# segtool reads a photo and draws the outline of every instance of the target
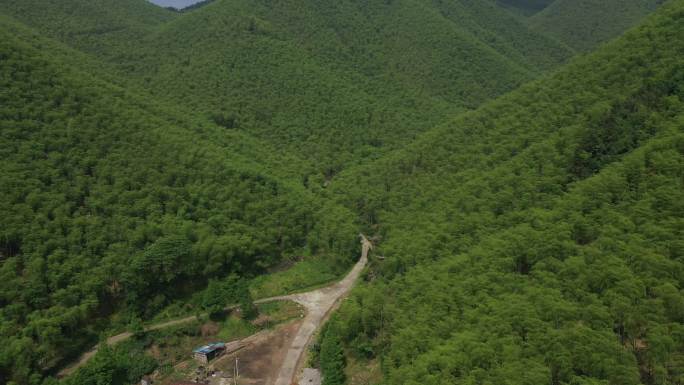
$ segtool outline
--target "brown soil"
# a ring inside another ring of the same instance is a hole
[[[215,322],[205,322],[201,327],[201,334],[203,337],[214,336],[218,333],[220,329],[220,325]]]
[[[158,359],[160,358],[162,354],[158,344],[152,344],[147,350],[148,354],[150,354],[153,358]]]
[[[281,326],[273,330],[256,334],[243,340],[248,345],[237,352],[222,357],[213,363],[212,367],[216,370],[233,373],[237,357],[240,377],[240,384],[251,385],[263,385],[272,384],[277,376],[281,365],[301,323],[300,319]]]

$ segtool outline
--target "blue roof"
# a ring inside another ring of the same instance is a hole
[[[204,346],[198,348],[193,351],[195,353],[207,354],[217,350],[219,349],[223,349],[225,348],[225,344],[220,342],[214,342],[216,343],[211,343]]]

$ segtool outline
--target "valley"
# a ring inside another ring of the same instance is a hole
[[[265,384],[380,385],[508,384],[513,385],[678,385],[684,381],[684,55],[684,0],[363,0],[214,0],[206,2],[159,0],[0,0],[0,305],[0,383],[11,385],[134,385],[147,378],[161,385],[182,381]],[[219,340],[227,352],[214,360],[211,355]]]

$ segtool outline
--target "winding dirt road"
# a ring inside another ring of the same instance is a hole
[[[296,381],[297,369],[301,367],[308,346],[313,336],[338,301],[348,294],[362,271],[367,262],[367,256],[372,244],[361,234],[362,252],[361,258],[343,280],[331,286],[305,293],[290,295],[282,298],[296,302],[307,308],[307,313],[288,351],[274,385],[291,385]]]
[[[372,244],[361,233],[362,254],[360,259],[343,280],[333,285],[310,292],[266,298],[255,301],[256,304],[277,301],[289,300],[302,304],[307,310],[307,315],[293,342],[281,367],[280,372],[275,385],[289,385],[294,382],[297,368],[312,337],[339,299],[347,294],[360,274],[367,261],[368,252],[372,249]],[[100,345],[98,344],[84,354],[75,362],[60,371],[57,376],[61,378],[69,375],[89,361],[97,352]],[[197,320],[198,316],[189,316],[184,318],[163,322],[146,327],[144,331],[152,331],[190,322]],[[125,332],[108,338],[105,342],[110,346],[134,336],[132,332]],[[234,309],[237,305],[232,305],[224,308],[228,310]]]
[[[85,364],[96,354],[101,344],[98,344],[80,356],[78,360],[65,368],[58,372],[57,377],[60,378],[66,377]],[[164,322],[145,327],[144,331],[152,331],[186,323],[194,321],[199,318],[196,316],[189,316],[184,318]],[[128,339],[133,336],[133,332],[125,332],[109,337],[106,341],[107,345],[111,346]],[[236,306],[230,306],[225,309],[230,310]],[[268,299],[264,299],[263,302],[267,302]],[[201,316],[207,316],[205,314]]]

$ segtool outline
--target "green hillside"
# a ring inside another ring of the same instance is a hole
[[[147,1],[133,0],[122,0],[118,1],[104,0],[82,1],[78,2],[54,0],[38,1],[11,1],[7,0],[0,3],[1,14],[14,17],[22,21],[29,21],[32,26],[40,26],[41,32],[58,39],[76,44],[77,48],[87,48],[92,52],[103,53],[113,50],[122,53],[133,48],[136,40],[152,31],[154,27],[171,20],[176,17],[177,13],[157,7]]]
[[[247,279],[295,255],[319,254],[340,271],[348,265],[356,251],[356,232],[348,212],[322,202],[273,164],[297,160],[269,152],[270,147],[238,134],[226,134],[223,128],[179,117],[162,105],[71,68],[60,58],[71,53],[0,16],[0,165],[0,210],[3,214],[0,239],[0,383],[38,384],[45,375],[97,342],[99,332],[127,324],[130,317],[150,317],[175,298],[203,288],[209,279],[235,274]]]
[[[534,15],[529,21],[532,29],[556,38],[578,51],[584,52],[589,51],[599,44],[618,36],[628,29],[636,24],[664,1],[662,0],[555,0],[543,10]]]
[[[55,374],[107,334],[139,329],[142,321],[178,312],[215,310],[229,301],[252,306],[248,284],[263,283],[264,274],[307,256],[306,264],[282,273],[283,281],[264,286],[260,293],[305,286],[301,281],[326,282],[343,272],[358,255],[359,229],[376,243],[364,281],[323,330],[320,349],[312,349],[311,363],[319,361],[329,384],[342,383],[345,356],[358,367],[380,366],[384,384],[674,385],[684,383],[684,129],[684,0],[670,0],[638,27],[586,56],[570,57],[620,34],[654,9],[657,1],[473,0],[214,0],[179,13],[142,0],[0,0],[0,341],[0,385],[57,385]],[[101,385],[134,383],[153,369],[148,355],[105,350],[65,383]],[[201,296],[213,304],[183,307]]]
[[[141,28],[134,17],[129,27],[119,27],[118,18],[73,12],[84,0],[48,3],[36,0],[27,0],[20,3],[0,0],[0,10],[82,51],[96,56],[115,72],[156,96],[184,106],[231,129],[252,133],[274,145],[316,161],[321,171],[330,176],[349,164],[375,157],[389,149],[405,144],[418,133],[440,122],[447,116],[479,105],[490,98],[511,90],[567,59],[571,51],[554,41],[532,31],[518,19],[486,2],[461,1],[448,3],[418,0],[356,2],[346,1],[263,2],[218,0],[193,11],[179,14],[159,8]],[[82,17],[117,31],[100,35],[80,35]],[[116,4],[111,15],[125,12],[126,7]],[[43,14],[53,15],[47,21]]]
[[[370,230],[377,230],[381,243],[365,286],[356,291],[354,299],[346,303],[330,327],[343,341],[351,360],[379,360],[386,384],[443,384],[460,383],[521,384],[680,384],[684,374],[684,309],[682,243],[684,152],[684,39],[684,1],[671,1],[640,27],[591,55],[574,60],[568,67],[425,133],[409,146],[367,166],[343,174],[333,184],[337,196],[363,214]],[[355,187],[369,184],[374,188],[361,192]]]

